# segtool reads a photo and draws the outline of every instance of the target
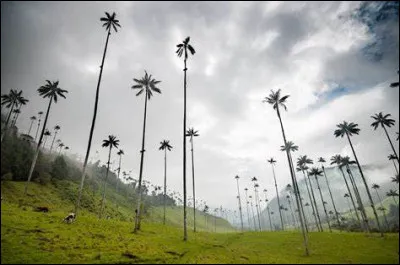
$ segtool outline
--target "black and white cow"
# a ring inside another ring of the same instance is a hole
[[[63,221],[67,223],[71,223],[75,220],[76,216],[76,214],[74,213],[69,213],[64,219]]]

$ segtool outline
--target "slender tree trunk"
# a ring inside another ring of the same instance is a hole
[[[349,197],[347,197],[347,201],[350,212],[351,217],[354,219],[354,217],[352,211]]]
[[[395,196],[392,196],[393,199],[396,205],[398,206],[398,202],[396,201]]]
[[[271,218],[271,216],[269,206],[267,206],[267,210],[270,224],[270,229],[272,232],[273,228]]]
[[[276,192],[277,196],[278,206],[280,217],[281,222],[281,226],[282,230],[284,230],[284,226],[282,214],[280,207],[281,206],[280,201],[278,189],[276,179],[274,168],[274,166],[271,162],[273,174],[275,185]]]
[[[4,137],[7,132],[9,122],[12,112],[14,108],[15,103],[15,99],[12,103],[11,108],[7,117],[7,118],[4,129],[1,136],[1,144],[2,142]]]
[[[184,107],[183,128],[183,190],[184,216],[184,221],[183,219],[184,225],[184,236],[183,241],[187,241],[188,237],[187,232],[187,218],[186,199],[187,194],[186,189],[186,135],[186,84],[187,86],[186,79],[186,70],[187,72],[186,62],[187,58],[186,57],[186,53],[187,51],[185,49],[184,70]]]
[[[110,27],[107,34],[106,42],[103,54],[102,62],[100,68],[100,70],[96,92],[94,111],[91,127],[89,137],[88,145],[86,153],[82,171],[81,181],[79,190],[78,194],[78,198],[76,202],[75,209],[75,213],[77,217],[84,184],[87,164],[89,157],[91,145],[95,124],[97,113],[98,104],[99,96],[99,92],[101,80],[103,69],[109,38],[111,34],[111,27]]]
[[[31,123],[27,134],[30,135],[30,133],[34,120],[31,120]]]
[[[360,209],[361,215],[365,225],[365,229],[369,234],[370,230],[370,229],[368,221],[368,217],[366,214],[364,205],[363,205],[361,197],[356,183],[354,178],[348,165],[347,166],[347,170],[349,177],[351,183],[353,187],[355,196]]]
[[[296,222],[293,211],[290,200],[288,197],[288,202],[289,206],[292,219],[294,227],[296,227],[297,223],[296,225]]]
[[[42,143],[44,132],[47,122],[53,98],[54,97],[50,97],[50,99],[45,119],[43,128],[39,138],[39,142],[36,149],[36,152],[33,159],[28,177],[26,184],[25,183],[24,195],[27,195],[28,185],[32,177],[32,176],[36,163],[39,154],[40,148],[41,143]]]
[[[45,148],[45,143],[46,145],[47,139],[49,137],[45,136],[44,136],[43,151]]]
[[[243,233],[243,217],[242,213],[241,198],[240,194],[239,183],[238,178],[236,179],[237,181],[237,187],[238,193],[239,207],[239,211],[241,223],[241,230]],[[247,191],[246,193],[246,198],[247,196]]]
[[[50,155],[51,154],[53,146],[56,136],[58,132],[58,130],[55,130],[55,132],[52,142],[50,149],[49,153],[50,151]]]
[[[396,165],[394,159],[393,162],[397,176],[399,173],[399,172]]]
[[[307,175],[309,182],[311,193],[313,200],[312,204],[313,203],[314,203],[315,209],[315,213],[314,213],[316,216],[317,217],[320,231],[323,232],[323,228],[321,222],[318,209],[315,197],[313,190],[311,179],[308,172],[307,171]]]
[[[358,167],[363,181],[367,192],[368,197],[372,207],[377,224],[379,230],[382,237],[384,236],[383,232],[381,228],[378,216],[375,208],[369,188],[363,173],[357,157],[353,146],[349,136],[346,131],[346,135],[350,144],[352,151],[356,161]]]
[[[250,214],[249,213],[249,204],[247,190],[245,190],[246,201],[247,211],[248,222],[250,230],[251,230]]]
[[[120,173],[121,167],[122,154],[118,155],[120,156],[119,159],[119,165],[117,178],[116,185],[116,193],[118,193],[118,185]]]
[[[303,237],[303,241],[305,249],[305,253],[308,257],[309,253],[308,246],[308,238],[303,221],[302,214],[301,210],[299,210],[299,219],[301,224],[301,228]],[[291,167],[290,155],[289,150],[286,150],[289,166],[291,176],[292,180],[292,185],[297,188],[297,183],[294,174],[293,175],[294,170],[292,166]],[[279,105],[277,105],[277,112],[281,127],[284,140],[284,144],[286,147],[286,138],[282,121],[279,110]],[[300,194],[295,194],[298,209],[301,209],[300,205],[301,203],[300,198]]]
[[[19,116],[21,107],[22,107],[22,104],[21,104],[18,109],[20,111],[17,113],[16,113],[13,124],[13,126],[16,126],[16,123]]]
[[[254,226],[254,230],[255,232],[257,228],[255,227],[257,227],[255,218],[254,209],[252,201],[250,201],[253,218]]]
[[[383,212],[384,218],[388,231],[389,231],[390,227],[386,216],[385,210],[381,211]],[[377,189],[375,189],[377,195],[380,202],[381,207],[384,209],[382,201]]]
[[[145,104],[144,117],[143,128],[142,143],[141,156],[140,169],[139,176],[138,201],[136,211],[135,225],[134,232],[135,234],[139,229],[140,216],[141,204],[141,200],[142,194],[141,190],[143,166],[145,148],[144,150],[145,142],[145,132],[146,124],[147,106],[147,102],[148,94],[147,96],[147,91],[146,89],[145,98]]]
[[[336,218],[338,225],[339,229],[341,225],[338,212],[336,209],[335,203],[333,198],[329,183],[327,178],[324,166],[322,164],[322,167],[324,174],[328,189],[332,203],[335,213]]]
[[[350,197],[355,213],[357,219],[361,227],[362,227],[362,225],[361,221],[357,212],[357,208],[354,201],[350,188],[347,181],[344,173],[342,168],[340,166],[339,168],[340,170],[344,179],[346,187],[347,187],[348,193]]]
[[[305,170],[302,170],[304,177],[304,181],[305,181],[308,194],[310,202],[310,204],[312,208],[312,212],[315,213],[314,205],[311,195],[307,180],[307,177],[304,171]],[[318,231],[320,231],[319,223],[318,222],[317,217],[314,213],[313,217],[314,216],[315,225],[316,225]]]
[[[259,229],[261,232],[261,228],[260,215],[258,205],[259,200],[258,199],[256,188],[254,188],[255,198],[255,205],[256,207],[257,217],[259,225]]]
[[[163,203],[164,207],[163,212],[163,223],[165,226],[166,222],[166,189],[167,169],[167,148],[165,148],[164,151],[164,190]]]
[[[392,142],[387,131],[385,126],[382,126],[388,139],[394,154],[395,154],[397,162],[399,163],[399,159],[396,152]]]
[[[112,144],[110,143],[109,155],[108,157],[107,170],[104,182],[103,189],[103,193],[102,198],[100,211],[99,215],[99,219],[101,219],[103,214],[104,205],[105,201],[106,188],[106,184],[108,176],[110,164],[111,152],[112,148]]]
[[[316,184],[317,182],[317,187],[319,191],[322,203],[326,218],[328,225],[329,231],[332,232],[331,228],[328,214],[326,210],[322,193],[319,183],[317,176],[315,174]]]
[[[40,125],[41,120],[39,116],[38,122],[37,129],[35,137],[35,143],[36,141],[38,134],[40,126]]]
[[[192,165],[192,173],[193,191],[193,203],[194,221],[194,232],[196,232],[196,212],[195,195],[195,185],[194,168],[194,158],[193,141],[193,135],[190,140],[191,142],[191,147]]]

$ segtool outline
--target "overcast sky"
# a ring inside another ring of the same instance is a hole
[[[197,53],[188,60],[188,86],[187,90],[188,126],[198,129],[200,136],[195,139],[195,161],[196,195],[212,207],[223,206],[235,210],[237,206],[235,174],[240,176],[240,190],[251,187],[250,177],[257,176],[262,189],[273,190],[273,180],[270,165],[266,163],[267,158],[275,157],[278,185],[283,188],[290,180],[285,154],[279,150],[283,142],[277,115],[270,105],[261,102],[272,90],[281,89],[283,94],[289,94],[287,112],[281,113],[288,138],[300,147],[294,157],[305,154],[314,159],[322,156],[328,159],[335,154],[351,155],[351,150],[345,138],[336,139],[333,134],[336,125],[344,120],[357,123],[362,131],[352,139],[360,161],[364,165],[382,165],[385,169],[368,179],[379,183],[387,179],[393,170],[386,156],[392,152],[382,129],[372,130],[370,116],[377,112],[391,113],[397,124],[388,130],[394,141],[398,130],[399,108],[399,88],[390,88],[389,83],[399,80],[399,29],[398,12],[376,20],[377,3],[361,9],[366,14],[362,20],[353,15],[360,8],[361,2],[83,2],[5,2],[1,1],[1,93],[8,93],[10,88],[23,90],[23,96],[31,100],[22,110],[18,123],[20,130],[25,133],[29,127],[29,117],[45,110],[49,101],[38,96],[37,90],[47,79],[60,82],[60,87],[69,91],[66,97],[52,107],[47,127],[61,126],[60,139],[71,148],[70,152],[85,156],[93,112],[95,93],[106,35],[100,19],[106,11],[116,13],[122,28],[110,37],[100,91],[99,106],[91,152],[91,160],[99,150],[98,158],[105,162],[109,151],[101,147],[102,140],[111,134],[116,135],[125,154],[122,169],[132,170],[134,179],[138,177],[142,136],[144,96],[136,97],[131,88],[134,78],[141,78],[146,70],[159,80],[162,93],[154,95],[148,106],[144,168],[144,179],[161,186],[163,182],[163,152],[158,150],[160,141],[167,138],[174,148],[168,155],[168,187],[182,193],[183,60],[175,55],[176,45],[188,36]],[[188,152],[188,190],[191,195],[191,160]],[[114,150],[113,160],[118,158]]]

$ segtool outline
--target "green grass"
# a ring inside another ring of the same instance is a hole
[[[313,263],[317,264],[332,263],[399,263],[399,234],[387,234],[382,239],[378,234],[350,233],[346,232],[324,233],[313,232],[309,234],[310,257],[305,256],[300,233],[291,231],[279,232],[257,232],[233,233],[228,223],[221,219],[217,219],[219,233],[201,232],[194,233],[190,228],[188,242],[183,241],[183,230],[180,226],[182,219],[182,209],[178,207],[168,209],[167,226],[161,225],[162,208],[154,208],[142,224],[142,230],[137,234],[133,234],[133,222],[121,219],[99,220],[96,214],[84,209],[75,223],[67,224],[61,222],[66,213],[73,206],[57,188],[51,185],[43,186],[33,183],[29,189],[32,195],[22,201],[25,206],[18,205],[22,197],[23,183],[3,182],[1,187],[3,198],[1,212],[1,263],[181,263]],[[42,205],[45,201],[52,210],[48,213],[33,212],[32,207],[26,205],[28,201],[32,201],[31,205]],[[200,229],[205,229],[205,219],[199,214],[198,220]],[[120,209],[129,210],[121,206]]]

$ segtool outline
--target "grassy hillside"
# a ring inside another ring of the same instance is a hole
[[[189,242],[183,242],[181,228],[153,223],[146,223],[138,234],[132,234],[132,222],[113,220],[99,220],[96,216],[89,214],[82,215],[77,222],[70,224],[61,223],[65,213],[58,211],[44,213],[34,212],[29,209],[25,210],[12,203],[2,201],[1,211],[1,263],[316,263],[399,263],[398,255],[399,241],[398,234],[388,234],[385,238],[381,238],[375,234],[368,236],[362,233],[310,233],[309,238],[310,242],[311,256],[305,257],[303,253],[300,234],[296,232],[283,232],[212,233],[202,232],[194,233],[189,230]]]

